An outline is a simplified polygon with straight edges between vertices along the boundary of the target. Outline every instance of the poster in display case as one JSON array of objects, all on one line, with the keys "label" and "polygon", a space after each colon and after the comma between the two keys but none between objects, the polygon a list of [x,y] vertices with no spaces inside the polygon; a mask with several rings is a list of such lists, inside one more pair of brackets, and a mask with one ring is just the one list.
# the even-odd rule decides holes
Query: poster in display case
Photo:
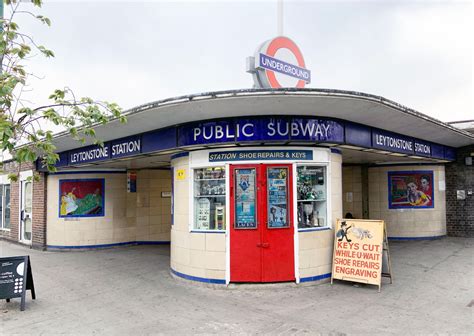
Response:
[{"label": "poster in display case", "polygon": [[59,180],[59,191],[60,195],[59,200],[59,217],[63,218],[74,217],[93,217],[104,216],[104,189],[105,179],[75,179],[73,180]]},{"label": "poster in display case", "polygon": [[267,207],[268,211],[268,228],[288,227],[288,178],[288,172],[287,168],[268,168],[267,173],[268,203]]},{"label": "poster in display case", "polygon": [[433,175],[433,171],[389,171],[388,174],[389,209],[418,208],[434,208]]},{"label": "poster in display case", "polygon": [[256,180],[256,172],[254,168],[249,169],[235,169],[235,188],[236,192],[235,197],[235,228],[257,228],[256,213],[255,214],[256,207],[256,190],[255,186]]}]

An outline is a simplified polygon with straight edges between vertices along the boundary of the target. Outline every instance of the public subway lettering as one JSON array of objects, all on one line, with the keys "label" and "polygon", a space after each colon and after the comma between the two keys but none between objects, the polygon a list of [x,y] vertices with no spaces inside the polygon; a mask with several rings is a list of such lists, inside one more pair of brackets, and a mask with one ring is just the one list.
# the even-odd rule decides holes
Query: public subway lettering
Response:
[{"label": "public subway lettering", "polygon": [[[299,122],[295,121],[289,122],[269,122],[263,131],[267,138],[278,137],[295,137],[311,139],[328,139],[330,135],[330,131],[331,125],[314,120],[309,120],[306,122]],[[198,141],[199,139],[210,140],[234,140],[237,138],[251,138],[256,136],[256,128],[257,126],[251,123],[239,124],[234,125],[230,124],[220,125],[205,125],[193,128],[193,141]]]},{"label": "public subway lettering", "polygon": [[267,135],[271,137],[276,135],[287,136],[289,132],[292,137],[322,138],[328,138],[329,130],[331,125],[311,122],[303,123],[295,122],[287,123],[276,123],[270,122],[267,126]]},{"label": "public subway lettering", "polygon": [[112,157],[119,155],[127,154],[131,153],[140,152],[140,149],[141,145],[140,140],[133,140],[135,141],[130,141],[122,143],[112,145],[111,147],[112,151]]},{"label": "public subway lettering", "polygon": [[[206,141],[207,140],[217,139],[215,140],[223,139],[235,139],[235,134],[237,131],[237,137],[239,133],[239,128],[238,126],[234,132],[233,125],[208,125],[210,126],[205,126],[194,128],[193,133],[193,138],[195,142],[199,137],[203,137]],[[254,126],[250,124],[246,124],[241,128],[247,130],[248,125]]]}]

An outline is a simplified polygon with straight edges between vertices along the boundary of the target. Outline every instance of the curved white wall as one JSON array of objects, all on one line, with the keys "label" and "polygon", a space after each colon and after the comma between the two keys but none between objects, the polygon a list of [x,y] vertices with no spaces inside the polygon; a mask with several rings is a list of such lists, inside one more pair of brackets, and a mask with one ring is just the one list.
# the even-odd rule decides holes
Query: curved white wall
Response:
[{"label": "curved white wall", "polygon": [[[207,151],[196,151],[187,156],[178,157],[172,160],[173,174],[174,218],[171,233],[171,269],[179,275],[187,277],[200,277],[200,281],[215,280],[223,281],[230,278],[227,261],[228,257],[226,244],[228,232],[213,233],[192,231],[190,225],[191,200],[192,196],[191,183],[193,167],[205,167],[206,163],[196,162],[209,156]],[[337,153],[331,153],[329,149],[314,149],[317,160],[307,164],[320,164],[327,165],[329,186],[328,193],[331,197],[328,203],[328,210],[331,226],[322,230],[300,231],[296,234],[295,246],[297,246],[296,271],[302,281],[308,281],[328,278],[331,271],[334,232],[333,228],[338,218],[342,218],[342,156]],[[275,163],[278,161],[265,161],[265,163]],[[225,212],[228,213],[228,206]]]},{"label": "curved white wall", "polygon": [[[190,180],[192,177],[189,162],[189,155],[172,160],[172,165],[174,172],[173,190],[174,202],[174,218],[171,233],[171,270],[190,276],[211,279],[225,280],[226,272],[226,233],[216,233],[190,232],[190,200],[192,196],[190,188]],[[178,171],[184,172],[184,178],[180,179],[177,175]]]}]

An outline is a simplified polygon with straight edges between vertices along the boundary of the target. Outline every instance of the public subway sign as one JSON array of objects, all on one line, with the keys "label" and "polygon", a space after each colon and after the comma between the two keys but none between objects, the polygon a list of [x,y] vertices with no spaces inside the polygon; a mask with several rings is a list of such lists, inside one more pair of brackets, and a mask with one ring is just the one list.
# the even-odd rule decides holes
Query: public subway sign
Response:
[{"label": "public subway sign", "polygon": [[335,279],[378,285],[380,290],[382,272],[382,264],[384,229],[384,221],[380,220],[371,220],[339,219],[336,224],[333,256],[332,277],[331,282]]},{"label": "public subway sign", "polygon": [[202,123],[197,123],[185,126],[179,130],[178,141],[178,146],[187,146],[201,144],[223,143],[229,142],[286,141],[324,142],[337,143],[342,143],[344,140],[344,128],[342,123],[333,120],[319,119],[293,118],[289,119],[283,118],[243,118],[236,120],[234,119],[221,121]]},{"label": "public subway sign", "polygon": [[141,139],[139,136],[127,137],[129,138],[120,139],[105,143],[103,147],[98,145],[85,147],[78,150],[71,151],[69,155],[69,164],[72,165],[105,160],[128,156],[141,153]]},{"label": "public subway sign", "polygon": [[303,55],[295,42],[285,36],[280,36],[267,41],[260,45],[253,57],[249,57],[247,63],[247,71],[253,75],[255,86],[258,88],[276,88],[289,87],[304,88],[306,84],[311,82],[311,71],[306,68]]},{"label": "public subway sign", "polygon": [[[60,160],[55,167],[73,166],[93,162],[97,162],[147,153],[153,153],[176,148],[196,147],[223,144],[267,143],[282,144],[344,144],[393,152],[452,161],[456,159],[456,153],[453,148],[408,136],[345,121],[323,117],[316,117],[302,116],[297,117],[287,116],[245,116],[202,122],[193,122],[177,126],[173,126],[106,142],[103,146],[89,146],[59,153]],[[38,169],[47,169],[39,164]]]},{"label": "public subway sign", "polygon": [[244,150],[242,151],[232,151],[210,152],[209,155],[209,162],[243,161],[257,161],[280,160],[313,160],[313,154],[312,150]]}]

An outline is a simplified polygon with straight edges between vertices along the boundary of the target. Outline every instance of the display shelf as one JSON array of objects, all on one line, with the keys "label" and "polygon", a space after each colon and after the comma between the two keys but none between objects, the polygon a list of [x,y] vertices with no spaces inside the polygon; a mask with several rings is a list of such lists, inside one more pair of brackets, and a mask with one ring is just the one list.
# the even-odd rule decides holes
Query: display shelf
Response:
[{"label": "display shelf", "polygon": [[224,197],[227,195],[223,194],[224,195],[220,194],[218,195],[197,195],[194,197],[205,197],[209,198],[218,197]]},{"label": "display shelf", "polygon": [[197,178],[193,180],[196,182],[205,181],[222,181],[226,179],[224,178]]},{"label": "display shelf", "polygon": [[325,199],[318,199],[314,200],[297,200],[297,202],[323,202],[328,200]]}]

